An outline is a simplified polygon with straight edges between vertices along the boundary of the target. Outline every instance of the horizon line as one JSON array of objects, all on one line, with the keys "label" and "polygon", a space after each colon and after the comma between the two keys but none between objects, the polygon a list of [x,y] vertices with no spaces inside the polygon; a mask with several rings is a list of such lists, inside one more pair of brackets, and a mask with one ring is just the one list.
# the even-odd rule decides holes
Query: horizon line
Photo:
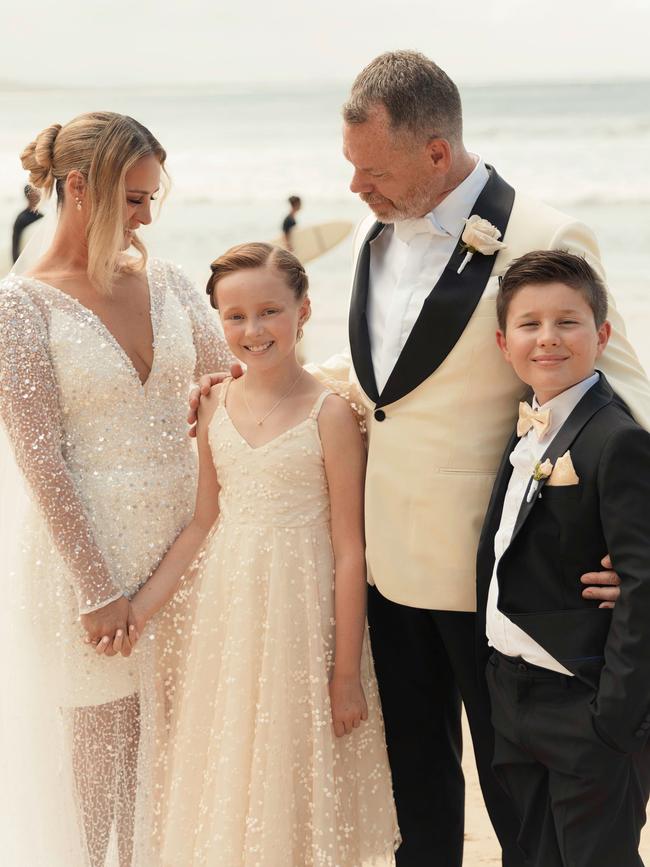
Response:
[{"label": "horizon line", "polygon": [[[86,84],[59,82],[31,82],[0,78],[0,92],[7,91],[98,90],[147,90],[164,89],[185,90],[193,88],[202,89],[216,88],[224,91],[246,89],[304,91],[311,87],[320,88],[350,87],[350,79],[345,78],[315,79],[298,82],[294,80],[231,80],[225,81],[207,80],[183,82],[164,81],[160,82],[146,81],[136,83],[102,83]],[[533,78],[495,78],[489,81],[474,79],[461,80],[457,82],[459,87],[482,89],[496,86],[501,87],[521,87],[542,86],[546,87],[636,84],[650,83],[650,76],[638,76],[622,75],[607,78],[599,77]]]}]

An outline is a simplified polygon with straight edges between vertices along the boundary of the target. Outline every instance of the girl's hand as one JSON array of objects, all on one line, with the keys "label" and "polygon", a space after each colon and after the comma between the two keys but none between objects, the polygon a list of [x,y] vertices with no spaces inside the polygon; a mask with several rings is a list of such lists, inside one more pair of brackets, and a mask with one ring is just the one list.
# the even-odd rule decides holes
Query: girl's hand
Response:
[{"label": "girl's hand", "polygon": [[362,720],[367,720],[368,716],[367,704],[359,677],[338,677],[335,673],[329,685],[330,700],[334,730],[337,737],[351,733],[354,728],[358,728]]},{"label": "girl's hand", "polygon": [[130,602],[127,625],[129,636],[132,646],[134,646],[142,634],[146,625],[148,618],[145,614],[138,598],[139,594],[137,592]]}]

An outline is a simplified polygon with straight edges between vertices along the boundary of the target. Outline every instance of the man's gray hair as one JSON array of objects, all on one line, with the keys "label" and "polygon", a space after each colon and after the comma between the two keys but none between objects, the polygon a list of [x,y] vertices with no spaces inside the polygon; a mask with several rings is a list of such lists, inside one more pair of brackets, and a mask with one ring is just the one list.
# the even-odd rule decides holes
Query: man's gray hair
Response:
[{"label": "man's gray hair", "polygon": [[361,124],[367,121],[372,110],[380,104],[384,106],[389,116],[392,128],[396,131],[406,129],[417,136],[425,138],[444,138],[453,143],[460,143],[462,139],[462,108],[458,88],[443,70],[421,53],[407,50],[382,53],[363,69],[354,81],[349,100],[343,105],[343,118],[347,124]]}]

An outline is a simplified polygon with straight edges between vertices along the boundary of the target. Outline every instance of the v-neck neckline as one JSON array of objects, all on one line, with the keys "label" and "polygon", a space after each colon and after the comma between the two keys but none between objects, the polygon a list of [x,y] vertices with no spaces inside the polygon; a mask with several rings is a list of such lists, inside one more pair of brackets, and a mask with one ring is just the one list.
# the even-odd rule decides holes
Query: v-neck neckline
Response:
[{"label": "v-neck neckline", "polygon": [[156,316],[155,281],[153,280],[149,261],[145,269],[145,277],[149,301],[148,303],[150,323],[152,338],[152,363],[147,378],[143,381],[131,357],[98,314],[74,296],[54,285],[35,277],[23,275],[24,279],[46,287],[60,297],[73,308],[82,312],[88,319],[94,323],[98,332],[104,336],[117,352],[142,390],[145,390],[150,381],[156,365],[157,353],[156,340],[159,323]]},{"label": "v-neck neckline", "polygon": [[281,439],[288,434],[296,430],[304,425],[313,418],[311,413],[300,421],[287,428],[265,442],[256,446],[251,444],[243,435],[236,426],[224,404],[217,408],[222,410],[231,427],[245,446],[251,451],[258,451],[275,442]]},{"label": "v-neck neckline", "polygon": [[228,422],[235,433],[247,449],[252,452],[259,451],[280,440],[290,433],[302,427],[311,420],[317,421],[317,416],[314,415],[314,411],[318,407],[321,400],[321,394],[317,399],[312,406],[308,415],[298,422],[285,429],[270,439],[259,445],[253,445],[240,431],[235,424],[227,408],[226,403],[229,389],[232,382],[232,378],[228,378],[224,384],[225,388],[224,392],[220,396],[220,401],[214,416],[216,416],[221,409]]}]

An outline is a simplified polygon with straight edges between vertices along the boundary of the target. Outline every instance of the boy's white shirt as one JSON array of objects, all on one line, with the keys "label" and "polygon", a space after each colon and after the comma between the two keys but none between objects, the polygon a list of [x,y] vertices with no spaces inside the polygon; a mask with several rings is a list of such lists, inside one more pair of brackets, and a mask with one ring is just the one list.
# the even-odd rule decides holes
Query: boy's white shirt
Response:
[{"label": "boy's white shirt", "polygon": [[[507,656],[519,657],[532,664],[567,675],[574,676],[525,632],[509,620],[507,616],[498,610],[498,584],[496,574],[500,560],[510,543],[517,518],[528,488],[534,468],[581,399],[599,381],[599,374],[595,373],[586,379],[571,387],[544,404],[542,408],[551,410],[550,426],[543,436],[539,437],[533,428],[520,439],[509,458],[513,468],[504,500],[500,524],[494,539],[495,562],[489,590],[486,615],[486,632],[490,646]],[[533,408],[538,409],[539,405],[534,398]]]}]

